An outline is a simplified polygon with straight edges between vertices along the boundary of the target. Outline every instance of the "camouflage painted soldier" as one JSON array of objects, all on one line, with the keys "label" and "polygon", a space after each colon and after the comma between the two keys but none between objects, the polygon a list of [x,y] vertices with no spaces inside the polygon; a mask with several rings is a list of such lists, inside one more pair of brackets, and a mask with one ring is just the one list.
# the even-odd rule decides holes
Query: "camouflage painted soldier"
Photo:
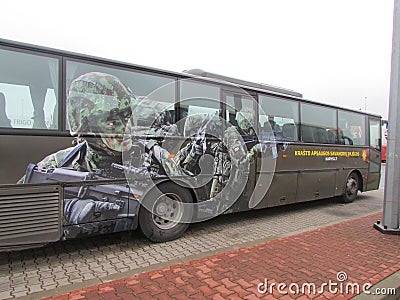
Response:
[{"label": "camouflage painted soldier", "polygon": [[165,174],[169,176],[181,175],[182,173],[180,169],[170,154],[174,149],[176,142],[173,138],[178,135],[177,125],[173,124],[172,116],[168,108],[169,104],[151,100],[145,98],[138,104],[134,110],[134,116],[131,123],[131,135],[132,145],[130,153],[130,161],[134,167],[146,167],[150,172],[154,173]]},{"label": "camouflage painted soldier", "polygon": [[222,123],[218,116],[206,113],[204,114],[197,114],[186,117],[185,121],[184,132],[184,137],[190,137],[192,143],[189,143],[179,151],[175,157],[175,161],[180,165],[184,172],[190,175],[195,175],[200,172],[199,163],[199,158],[211,149],[211,145],[215,143],[206,138],[208,136],[212,133],[214,138],[223,135],[216,132],[222,128]]},{"label": "camouflage painted soldier", "polygon": [[122,163],[123,139],[125,128],[131,116],[132,112],[131,106],[135,106],[137,102],[131,90],[116,77],[112,75],[96,72],[92,72],[83,75],[75,79],[71,84],[68,91],[67,108],[68,119],[71,135],[76,137],[77,146],[62,150],[48,156],[38,163],[38,167],[44,169],[60,167],[70,167],[80,171],[90,171],[94,169],[109,169],[112,163]]},{"label": "camouflage painted soldier", "polygon": [[239,128],[233,126],[229,127],[225,132],[224,137],[224,143],[227,149],[229,149],[229,154],[234,165],[241,169],[245,169],[246,163],[253,163],[255,158],[263,149],[263,145],[258,143],[249,149],[250,150],[245,149],[245,145],[241,141],[240,136],[244,136],[251,137],[253,141],[257,141],[257,137],[255,133],[254,127],[255,121],[256,123],[254,110],[249,108],[244,108],[236,114],[236,120]]},{"label": "camouflage painted soldier", "polygon": [[[80,76],[73,80],[68,90],[67,107],[68,120],[71,135],[76,137],[74,146],[49,155],[37,164],[39,169],[53,169],[61,167],[66,167],[81,171],[92,171],[96,169],[109,170],[112,163],[122,163],[123,139],[124,132],[132,113],[132,109],[137,103],[132,91],[115,76],[96,72],[92,72]],[[117,204],[89,199],[74,198],[64,200],[64,216],[67,225],[86,223],[90,221],[96,221],[96,216],[116,216],[121,207]],[[79,226],[64,230],[64,234],[69,237],[73,237],[88,229],[83,226],[81,230]],[[93,226],[92,231],[95,232],[109,229]],[[25,178],[21,178],[20,182],[24,182]]]},{"label": "camouflage painted soldier", "polygon": [[[192,115],[186,118],[184,129],[184,137],[191,137],[192,141],[179,151],[175,158],[177,162],[186,173],[190,175],[197,175],[200,171],[199,166],[199,162],[202,155],[209,153],[214,156],[213,178],[210,190],[210,198],[216,197],[229,182],[231,190],[234,184],[243,179],[242,175],[248,168],[250,163],[254,162],[256,155],[263,150],[263,145],[257,143],[257,139],[254,129],[255,120],[254,111],[244,107],[236,116],[238,127],[232,126],[229,124],[224,132],[218,133],[223,127],[222,121],[217,115],[203,114]],[[256,144],[248,150],[243,140],[242,136],[250,137]],[[214,140],[208,139],[208,135],[214,136]],[[219,141],[215,141],[215,138],[219,138]]]},{"label": "camouflage painted soldier", "polygon": [[256,143],[257,139],[254,129],[255,119],[255,115],[253,110],[249,108],[244,108],[236,114],[236,120],[239,127],[230,126],[225,130],[223,140],[213,146],[215,160],[214,163],[214,176],[209,197],[216,197],[226,185],[229,181],[230,183],[228,190],[234,190],[233,187],[237,182],[243,181],[243,172],[249,168],[249,164],[253,163],[258,153],[263,152],[263,144],[257,143],[248,150],[243,140],[242,136],[251,137]]}]

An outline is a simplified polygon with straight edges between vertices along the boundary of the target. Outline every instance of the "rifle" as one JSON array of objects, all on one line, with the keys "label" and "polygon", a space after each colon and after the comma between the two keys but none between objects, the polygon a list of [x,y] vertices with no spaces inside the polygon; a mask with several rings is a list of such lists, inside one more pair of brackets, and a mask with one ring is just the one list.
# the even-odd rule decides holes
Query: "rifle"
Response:
[{"label": "rifle", "polygon": [[32,183],[36,184],[41,183],[58,183],[63,187],[64,193],[64,216],[68,225],[92,222],[127,217],[132,217],[136,215],[136,208],[139,206],[138,199],[133,197],[133,194],[138,195],[142,195],[142,191],[136,189],[132,190],[128,185],[125,179],[111,179],[104,177],[102,170],[97,170],[90,172],[83,172],[68,168],[60,168],[41,170],[34,164],[28,164],[24,183]]},{"label": "rifle", "polygon": [[198,129],[192,142],[187,145],[184,152],[185,156],[180,163],[182,167],[185,171],[188,171],[193,174],[197,172],[195,170],[198,163],[199,158],[205,153],[206,149],[206,129],[213,119],[214,119],[212,115],[207,114],[204,118],[201,125]]},{"label": "rifle", "polygon": [[215,117],[211,115],[207,115],[207,117],[205,117],[202,123],[202,124],[197,131],[195,136],[195,140],[191,143],[193,144],[193,143],[198,146],[203,146],[203,154],[204,154],[206,146],[205,144],[206,138],[206,129],[207,127],[211,122],[214,118]]},{"label": "rifle", "polygon": [[126,177],[128,177],[128,179],[139,180],[148,180],[152,178],[161,177],[163,176],[155,172],[149,171],[146,167],[142,167],[126,166],[115,163],[112,163],[111,166],[112,168],[125,172]]}]

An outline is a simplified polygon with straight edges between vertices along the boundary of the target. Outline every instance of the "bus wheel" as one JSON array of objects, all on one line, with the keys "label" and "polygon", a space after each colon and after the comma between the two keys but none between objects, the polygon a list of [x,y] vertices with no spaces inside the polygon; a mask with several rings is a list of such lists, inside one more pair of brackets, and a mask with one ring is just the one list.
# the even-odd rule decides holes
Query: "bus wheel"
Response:
[{"label": "bus wheel", "polygon": [[166,242],[181,237],[187,229],[193,216],[193,206],[189,204],[193,202],[191,194],[188,190],[173,183],[167,182],[159,185],[148,193],[145,197],[139,213],[139,225],[144,235],[153,242]]},{"label": "bus wheel", "polygon": [[358,175],[354,172],[352,172],[348,177],[345,184],[345,192],[342,197],[343,202],[345,203],[349,203],[353,202],[357,195],[359,188],[359,179]]}]

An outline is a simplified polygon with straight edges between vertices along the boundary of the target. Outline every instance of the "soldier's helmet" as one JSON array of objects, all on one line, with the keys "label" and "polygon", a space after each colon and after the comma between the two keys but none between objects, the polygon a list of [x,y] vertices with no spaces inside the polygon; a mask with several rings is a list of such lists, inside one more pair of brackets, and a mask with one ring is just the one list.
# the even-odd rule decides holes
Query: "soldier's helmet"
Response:
[{"label": "soldier's helmet", "polygon": [[112,75],[98,72],[91,72],[78,77],[73,80],[68,90],[67,106],[68,120],[71,135],[76,136],[82,136],[91,144],[105,150],[109,149],[120,152],[122,151],[122,144],[125,128],[132,114],[132,109],[137,103],[133,92],[116,77]]},{"label": "soldier's helmet", "polygon": [[236,114],[236,120],[238,125],[245,133],[249,134],[252,129],[254,129],[255,121],[255,114],[254,110],[250,108],[244,107]]},{"label": "soldier's helmet", "polygon": [[192,137],[196,138],[200,133],[202,133],[216,137],[221,137],[222,135],[221,131],[223,127],[221,120],[218,115],[207,113],[200,113],[198,114],[191,115],[185,118],[185,121],[183,131],[183,135],[186,137]]},{"label": "soldier's helmet", "polygon": [[168,125],[174,123],[170,110],[171,106],[173,110],[173,104],[157,101],[152,100],[148,98],[144,98],[139,102],[134,110],[135,115],[132,119],[133,126],[141,126],[155,128],[159,128],[164,125]]}]

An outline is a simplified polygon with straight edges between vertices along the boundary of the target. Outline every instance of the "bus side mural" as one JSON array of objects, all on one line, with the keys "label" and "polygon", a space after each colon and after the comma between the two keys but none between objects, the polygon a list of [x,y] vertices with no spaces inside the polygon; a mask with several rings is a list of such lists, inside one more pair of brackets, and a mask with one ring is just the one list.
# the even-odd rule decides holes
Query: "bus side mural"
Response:
[{"label": "bus side mural", "polygon": [[[18,61],[34,61],[37,67],[36,73],[31,70],[21,78],[0,71],[0,133],[9,147],[2,147],[0,155],[4,167],[0,172],[0,215],[9,225],[0,236],[0,249],[6,250],[43,244],[58,240],[141,228],[146,237],[155,242],[172,240],[183,235],[190,223],[203,221],[221,214],[341,196],[344,202],[353,202],[359,191],[377,190],[380,176],[381,134],[379,116],[305,100],[299,93],[286,89],[248,82],[195,69],[182,74],[88,57],[0,40],[0,62],[16,74],[25,70],[26,66]],[[23,212],[19,212],[20,198],[29,203]],[[46,73],[40,86],[36,82],[37,73]],[[53,208],[55,214],[43,207]]]}]

